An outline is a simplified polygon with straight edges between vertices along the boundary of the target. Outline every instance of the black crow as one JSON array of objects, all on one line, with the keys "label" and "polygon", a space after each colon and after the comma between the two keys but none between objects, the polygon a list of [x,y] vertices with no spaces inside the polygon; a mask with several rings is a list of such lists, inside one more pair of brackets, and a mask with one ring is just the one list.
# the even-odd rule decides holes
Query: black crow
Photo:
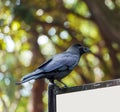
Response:
[{"label": "black crow", "polygon": [[60,82],[64,85],[67,86],[60,80],[69,74],[75,67],[78,63],[81,56],[83,54],[87,52],[90,52],[89,48],[83,46],[79,44],[75,44],[75,45],[70,46],[67,50],[62,53],[56,55],[52,58],[47,61],[41,65],[34,71],[23,77],[21,81],[16,83],[17,84],[21,84],[31,80],[33,79],[37,80],[35,79],[47,78],[50,82],[54,84],[54,80],[56,80]]}]

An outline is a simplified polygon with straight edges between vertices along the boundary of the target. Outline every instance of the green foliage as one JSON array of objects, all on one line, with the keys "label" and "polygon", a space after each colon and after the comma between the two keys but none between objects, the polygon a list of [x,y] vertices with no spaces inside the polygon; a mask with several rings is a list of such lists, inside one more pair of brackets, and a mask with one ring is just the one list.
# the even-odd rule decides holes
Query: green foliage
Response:
[{"label": "green foliage", "polygon": [[[96,24],[91,12],[90,11],[87,4],[82,0],[51,0],[53,1],[41,0],[28,1],[22,0],[2,0],[0,6],[0,67],[0,112],[7,110],[6,112],[27,112],[28,110],[27,108],[29,100],[30,94],[26,94],[21,90],[26,90],[32,93],[30,84],[21,86],[16,86],[15,83],[18,80],[24,75],[30,72],[39,66],[39,64],[46,60],[52,56],[63,51],[67,48],[72,44],[76,43],[80,43],[86,45],[91,49],[93,53],[84,55],[81,59],[79,64],[77,68],[67,77],[63,80],[67,85],[72,86],[80,85],[85,83],[92,82],[96,82],[110,79],[114,78],[114,73],[120,73],[120,70],[115,67],[115,69],[113,65],[118,65],[118,68],[120,64],[119,41],[115,41],[114,37],[106,40],[110,40],[107,43],[105,38],[99,29],[100,25]],[[111,15],[109,15],[110,19],[106,20],[113,24],[117,30],[113,30],[113,33],[119,34],[119,23],[116,27],[116,23]],[[108,12],[112,11],[112,15],[114,11],[118,12],[119,6],[117,4],[115,9],[115,5],[111,10],[111,6],[107,6],[110,8]],[[46,107],[47,97],[45,93],[43,96],[44,110]],[[108,27],[114,28],[112,25]],[[107,11],[106,6],[104,10]],[[114,2],[111,3],[115,4]]]},{"label": "green foliage", "polygon": [[17,107],[16,110],[16,112],[23,112],[21,111],[26,112],[28,112],[27,108],[24,107],[27,107],[28,101],[28,99],[26,98],[21,98],[20,102]]}]

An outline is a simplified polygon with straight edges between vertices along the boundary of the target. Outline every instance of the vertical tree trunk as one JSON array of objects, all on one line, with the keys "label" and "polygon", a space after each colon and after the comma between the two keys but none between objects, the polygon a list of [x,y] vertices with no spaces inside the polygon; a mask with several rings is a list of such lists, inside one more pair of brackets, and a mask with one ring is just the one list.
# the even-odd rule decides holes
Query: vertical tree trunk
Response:
[{"label": "vertical tree trunk", "polygon": [[43,112],[43,108],[42,95],[44,88],[44,80],[42,79],[38,80],[36,80],[33,86],[32,93],[32,100],[31,98],[32,102],[32,105],[33,107],[31,112]]},{"label": "vertical tree trunk", "polygon": [[[43,79],[39,79],[35,81],[33,86],[30,102],[31,104],[30,105],[32,106],[30,112],[43,112],[43,105],[42,98],[42,94],[44,90],[44,85],[45,83]],[[31,30],[31,31],[33,35],[33,36],[34,37],[30,38],[29,42],[30,40],[32,47],[31,45],[32,54],[33,52],[32,64],[31,68],[34,69],[35,69],[45,60],[43,56],[42,55],[39,50],[39,46],[37,42],[37,39],[39,35],[40,34],[36,31],[35,27],[33,27]],[[35,23],[33,26],[36,26]]]},{"label": "vertical tree trunk", "polygon": [[[120,42],[120,38],[118,38],[119,36],[117,35],[115,30],[114,27],[113,28],[109,22],[110,21],[106,19],[108,19],[101,9],[104,8],[102,9],[106,9],[106,7],[103,1],[95,0],[84,0],[89,8],[90,12],[92,13],[92,17],[94,21],[98,26],[101,33],[103,39],[106,45],[109,50],[109,54],[112,62],[112,66],[113,70],[112,69],[113,74],[110,75],[113,75],[114,78],[118,78],[120,76],[115,74],[119,74],[119,68],[120,64],[116,56],[116,55],[117,51],[116,53],[115,49],[113,49],[112,44],[114,42],[118,43],[118,46]],[[108,13],[110,13],[110,12],[107,8]]]}]

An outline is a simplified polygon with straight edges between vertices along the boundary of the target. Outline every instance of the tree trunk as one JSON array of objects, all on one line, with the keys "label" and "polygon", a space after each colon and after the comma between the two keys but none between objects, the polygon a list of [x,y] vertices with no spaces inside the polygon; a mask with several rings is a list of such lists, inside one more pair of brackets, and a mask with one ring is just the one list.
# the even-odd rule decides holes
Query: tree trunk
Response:
[{"label": "tree trunk", "polygon": [[43,96],[42,95],[44,88],[44,81],[45,80],[41,79],[36,81],[35,82],[33,86],[31,99],[32,103],[31,107],[32,105],[31,112],[43,112],[43,105],[42,98]]},{"label": "tree trunk", "polygon": [[[112,62],[112,68],[113,68],[111,76],[112,74],[114,78],[116,78],[120,77],[120,76],[115,74],[119,74],[119,68],[120,64],[116,56],[116,52],[117,53],[115,49],[112,46],[112,45],[114,42],[118,44],[119,46],[120,44],[120,39],[118,34],[114,26],[110,26],[112,25],[110,22],[109,18],[107,18],[107,13],[110,13],[112,15],[110,10],[108,9],[107,8],[104,3],[104,1],[98,0],[84,0],[85,2],[88,6],[91,13],[92,13],[92,17],[95,23],[97,24],[100,31],[103,39],[109,51],[110,58]],[[106,11],[102,11],[103,8]],[[116,20],[116,17],[115,18]]]},{"label": "tree trunk", "polygon": [[[43,105],[42,98],[42,94],[44,90],[44,87],[45,83],[43,79],[39,79],[35,81],[33,86],[30,102],[31,104],[30,105],[32,106],[30,110],[30,112],[43,112]],[[35,69],[42,63],[44,62],[42,61],[46,61],[45,60],[44,56],[40,53],[39,49],[39,45],[37,43],[37,39],[39,35],[34,26],[32,30],[31,28],[31,32],[33,35],[33,37],[29,39],[29,41],[31,44],[32,45],[31,48],[33,55],[32,62],[31,62],[32,64],[31,69]],[[35,26],[37,25],[32,25]]]}]

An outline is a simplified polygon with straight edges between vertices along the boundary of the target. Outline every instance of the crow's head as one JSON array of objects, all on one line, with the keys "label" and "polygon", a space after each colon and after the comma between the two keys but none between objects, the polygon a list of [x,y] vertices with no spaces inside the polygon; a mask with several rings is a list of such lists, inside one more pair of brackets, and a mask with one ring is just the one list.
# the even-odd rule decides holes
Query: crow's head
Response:
[{"label": "crow's head", "polygon": [[91,52],[89,48],[87,47],[85,47],[80,44],[75,44],[71,46],[70,49],[73,53],[74,52],[82,54],[89,52]]}]

